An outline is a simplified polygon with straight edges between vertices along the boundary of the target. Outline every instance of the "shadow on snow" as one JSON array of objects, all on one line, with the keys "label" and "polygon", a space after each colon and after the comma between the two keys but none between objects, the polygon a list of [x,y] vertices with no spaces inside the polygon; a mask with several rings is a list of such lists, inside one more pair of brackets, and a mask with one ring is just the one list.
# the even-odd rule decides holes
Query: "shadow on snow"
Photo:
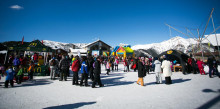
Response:
[{"label": "shadow on snow", "polygon": [[46,85],[53,83],[54,82],[52,82],[47,79],[34,79],[34,80],[22,82],[21,84],[16,84],[15,82],[14,86],[15,88],[18,87],[26,87],[33,86]]},{"label": "shadow on snow", "polygon": [[102,82],[105,86],[106,87],[116,86],[123,85],[133,84],[135,81],[121,81],[119,80],[125,77],[116,77],[118,78],[113,78],[101,79]]},{"label": "shadow on snow", "polygon": [[42,109],[70,109],[77,108],[81,107],[85,105],[90,105],[95,103],[97,102],[81,102],[79,103],[69,104],[63,105],[55,106],[44,108]]},{"label": "shadow on snow", "polygon": [[[207,93],[216,93],[219,95],[217,96],[206,103],[196,109],[206,109],[210,108],[219,102],[220,102],[220,89],[217,90],[219,91],[215,91],[211,89],[206,89],[202,90],[202,92]],[[218,106],[217,105],[217,107],[218,107]]]},{"label": "shadow on snow", "polygon": [[[192,80],[190,79],[174,79],[173,81],[172,79],[172,84],[180,83]],[[146,85],[156,85],[156,82],[149,82],[151,83],[147,83]],[[164,79],[162,82],[163,83],[165,83]]]}]

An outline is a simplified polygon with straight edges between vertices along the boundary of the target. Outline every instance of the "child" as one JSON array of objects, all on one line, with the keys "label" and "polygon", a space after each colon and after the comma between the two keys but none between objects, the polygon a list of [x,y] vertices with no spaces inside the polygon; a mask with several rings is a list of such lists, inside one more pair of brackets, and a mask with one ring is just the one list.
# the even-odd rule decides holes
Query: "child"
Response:
[{"label": "child", "polygon": [[31,62],[29,67],[28,70],[29,74],[28,77],[29,75],[29,80],[32,80],[33,78],[34,65],[34,64],[35,63]]},{"label": "child", "polygon": [[10,65],[7,71],[6,70],[6,75],[5,88],[8,88],[8,83],[10,82],[11,87],[15,86],[14,85],[13,79],[14,77],[15,72],[14,72],[12,67]]},{"label": "child", "polygon": [[107,71],[106,75],[109,75],[110,69],[110,60],[108,60],[106,64],[106,67]]},{"label": "child", "polygon": [[21,84],[21,83],[23,79],[23,75],[24,71],[22,66],[20,64],[19,69],[19,70],[16,76],[16,80],[17,84]]},{"label": "child", "polygon": [[201,61],[199,57],[197,63],[201,76],[202,74],[206,75],[205,70],[204,72],[204,67],[203,66],[205,65],[202,59],[201,58]]}]

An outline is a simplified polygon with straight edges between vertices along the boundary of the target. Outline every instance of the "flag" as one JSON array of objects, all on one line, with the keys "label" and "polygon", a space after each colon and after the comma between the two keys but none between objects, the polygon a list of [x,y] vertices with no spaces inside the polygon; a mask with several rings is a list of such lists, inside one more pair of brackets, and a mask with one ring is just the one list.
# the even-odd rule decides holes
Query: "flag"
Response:
[{"label": "flag", "polygon": [[22,45],[23,45],[24,37],[23,35],[22,41]]},{"label": "flag", "polygon": [[42,43],[43,45],[43,41],[42,39]]}]

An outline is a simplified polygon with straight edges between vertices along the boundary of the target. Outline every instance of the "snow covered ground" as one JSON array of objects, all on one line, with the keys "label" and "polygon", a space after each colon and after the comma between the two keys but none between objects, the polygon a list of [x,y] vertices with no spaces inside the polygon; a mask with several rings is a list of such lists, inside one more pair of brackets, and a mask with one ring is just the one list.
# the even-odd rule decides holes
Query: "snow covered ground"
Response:
[{"label": "snow covered ground", "polygon": [[[173,73],[172,79],[174,83],[170,85],[160,84],[155,84],[155,76],[153,72],[145,77],[144,80],[146,86],[142,87],[142,86],[136,84],[137,79],[137,72],[130,72],[126,73],[122,72],[123,67],[120,63],[119,67],[119,71],[114,72],[109,75],[105,75],[104,67],[102,65],[102,72],[101,77],[102,81],[106,86],[101,88],[97,88],[74,86],[72,84],[71,77],[69,77],[67,81],[50,80],[50,76],[42,77],[34,77],[35,81],[24,82],[20,85],[15,84],[15,88],[3,88],[3,86],[0,86],[0,109],[54,109],[70,109],[74,108],[93,109],[124,109],[122,108],[131,109],[187,109],[204,108],[219,109],[220,105],[220,78],[216,77],[212,78],[209,78],[208,75],[192,74],[184,75],[182,73],[178,72]],[[2,78],[0,84],[3,84],[4,78]],[[206,72],[209,69],[205,68]],[[89,85],[91,82],[89,79]]]}]

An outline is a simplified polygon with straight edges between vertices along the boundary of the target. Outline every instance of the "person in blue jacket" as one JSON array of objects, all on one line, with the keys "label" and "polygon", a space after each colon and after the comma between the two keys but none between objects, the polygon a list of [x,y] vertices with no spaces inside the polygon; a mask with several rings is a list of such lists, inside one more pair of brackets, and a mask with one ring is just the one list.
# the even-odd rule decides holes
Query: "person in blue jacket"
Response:
[{"label": "person in blue jacket", "polygon": [[18,72],[20,63],[21,63],[18,56],[17,55],[13,61],[13,64],[14,70],[17,75]]},{"label": "person in blue jacket", "polygon": [[10,65],[7,71],[6,69],[6,75],[5,88],[8,88],[8,83],[10,82],[11,87],[15,86],[14,85],[13,79],[15,74],[15,72],[14,72],[12,67]]},{"label": "person in blue jacket", "polygon": [[81,71],[81,75],[82,73],[81,78],[80,86],[83,86],[83,85],[83,80],[85,85],[84,86],[90,86],[88,84],[88,63],[86,57],[84,57],[82,58]]}]

